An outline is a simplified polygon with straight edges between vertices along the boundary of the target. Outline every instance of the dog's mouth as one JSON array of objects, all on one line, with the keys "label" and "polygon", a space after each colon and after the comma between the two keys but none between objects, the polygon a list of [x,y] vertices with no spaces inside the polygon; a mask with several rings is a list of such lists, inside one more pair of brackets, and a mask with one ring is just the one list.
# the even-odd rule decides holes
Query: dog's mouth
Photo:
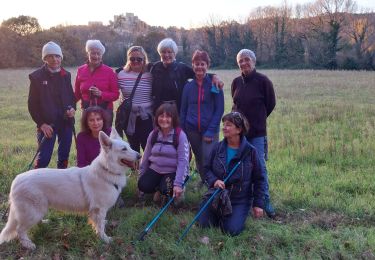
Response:
[{"label": "dog's mouth", "polygon": [[123,159],[121,159],[121,163],[122,163],[130,168],[135,169],[135,162],[134,161],[130,161]]}]

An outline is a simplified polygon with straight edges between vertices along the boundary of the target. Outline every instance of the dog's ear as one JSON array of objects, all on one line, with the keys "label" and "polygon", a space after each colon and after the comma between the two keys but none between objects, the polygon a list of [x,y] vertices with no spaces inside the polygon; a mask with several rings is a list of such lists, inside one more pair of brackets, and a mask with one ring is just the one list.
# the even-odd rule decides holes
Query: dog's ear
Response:
[{"label": "dog's ear", "polygon": [[99,134],[99,141],[102,148],[106,151],[107,151],[111,148],[112,144],[112,142],[110,138],[111,137],[109,137],[102,131],[100,131]]},{"label": "dog's ear", "polygon": [[110,138],[117,139],[123,140],[122,139],[118,133],[115,128],[113,128],[111,129]]}]

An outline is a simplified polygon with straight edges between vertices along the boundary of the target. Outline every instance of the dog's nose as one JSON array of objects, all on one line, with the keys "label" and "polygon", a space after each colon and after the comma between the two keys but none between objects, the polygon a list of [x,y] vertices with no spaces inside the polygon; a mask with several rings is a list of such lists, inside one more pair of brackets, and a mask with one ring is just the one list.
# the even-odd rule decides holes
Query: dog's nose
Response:
[{"label": "dog's nose", "polygon": [[141,155],[138,153],[137,154],[137,158],[138,160],[141,159]]}]

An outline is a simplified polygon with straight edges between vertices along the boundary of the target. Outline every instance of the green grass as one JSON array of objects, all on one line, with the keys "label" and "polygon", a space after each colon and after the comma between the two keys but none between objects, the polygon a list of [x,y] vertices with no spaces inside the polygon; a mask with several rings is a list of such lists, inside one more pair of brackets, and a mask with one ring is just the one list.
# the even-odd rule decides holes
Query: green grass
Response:
[{"label": "green grass", "polygon": [[[112,209],[108,214],[107,233],[114,237],[114,242],[107,245],[98,240],[84,216],[71,215],[50,211],[47,223],[41,223],[31,229],[30,235],[38,247],[33,253],[23,250],[17,241],[0,245],[0,259],[21,258],[108,259],[173,259],[254,259],[271,259],[275,258],[312,259],[320,258],[329,259],[374,259],[375,251],[375,97],[375,72],[263,70],[274,83],[277,99],[277,107],[268,120],[269,152],[268,166],[271,197],[278,214],[278,219],[247,220],[245,232],[236,237],[226,236],[216,229],[201,229],[194,226],[183,242],[177,245],[176,241],[185,226],[194,218],[203,190],[197,187],[197,177],[188,184],[185,204],[181,209],[167,211],[154,227],[143,242],[131,243],[160,209],[150,201],[143,205],[136,201],[136,178],[133,174],[122,194],[127,205],[126,209]],[[35,126],[27,112],[28,80],[27,75],[32,69],[0,70],[0,130],[0,210],[4,212],[11,182],[14,176],[26,169],[36,151]],[[225,81],[226,112],[231,109],[230,86],[232,79],[238,75],[238,71],[214,71]],[[70,165],[75,164],[75,150],[72,146]],[[210,244],[204,244],[199,240],[207,235]],[[57,164],[55,156],[50,163],[52,168]],[[5,222],[0,222],[0,230],[4,226]],[[72,68],[73,78],[77,68]]]}]

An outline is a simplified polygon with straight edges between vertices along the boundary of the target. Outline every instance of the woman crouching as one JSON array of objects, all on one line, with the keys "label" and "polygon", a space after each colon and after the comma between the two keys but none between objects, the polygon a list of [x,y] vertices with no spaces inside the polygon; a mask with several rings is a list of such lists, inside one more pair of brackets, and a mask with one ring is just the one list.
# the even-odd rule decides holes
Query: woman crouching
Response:
[{"label": "woman crouching", "polygon": [[[205,174],[206,182],[209,188],[208,192],[205,194],[202,205],[206,202],[217,187],[223,190],[211,203],[207,209],[203,212],[198,221],[202,227],[219,226],[224,232],[234,236],[242,232],[251,206],[253,217],[258,218],[263,216],[263,210],[265,186],[265,177],[260,168],[259,158],[254,147],[248,143],[245,137],[249,127],[247,120],[238,112],[232,112],[222,117],[223,127],[222,128],[224,139],[216,145],[211,154],[210,159],[204,170]],[[242,162],[225,184],[223,181],[229,174],[234,167],[241,160]]]}]

